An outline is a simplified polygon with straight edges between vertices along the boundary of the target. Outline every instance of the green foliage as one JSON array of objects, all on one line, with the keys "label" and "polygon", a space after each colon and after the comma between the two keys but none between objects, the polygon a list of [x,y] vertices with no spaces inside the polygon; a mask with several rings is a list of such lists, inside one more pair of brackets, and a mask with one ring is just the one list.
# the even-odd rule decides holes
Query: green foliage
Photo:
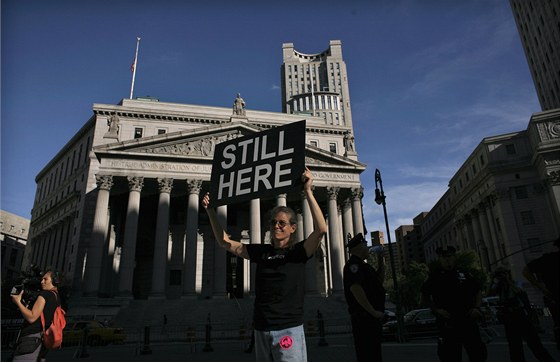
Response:
[{"label": "green foliage", "polygon": [[[421,288],[431,271],[441,267],[438,259],[427,264],[412,261],[403,272],[402,274],[397,274],[397,279],[400,297],[401,305],[404,311],[420,308]],[[456,266],[461,269],[470,272],[473,276],[482,286],[485,291],[489,282],[489,277],[482,269],[478,257],[475,252],[471,250],[461,251],[456,253]],[[384,285],[389,295],[391,301],[395,302],[397,297],[393,286],[393,280],[389,266],[388,266]]]}]

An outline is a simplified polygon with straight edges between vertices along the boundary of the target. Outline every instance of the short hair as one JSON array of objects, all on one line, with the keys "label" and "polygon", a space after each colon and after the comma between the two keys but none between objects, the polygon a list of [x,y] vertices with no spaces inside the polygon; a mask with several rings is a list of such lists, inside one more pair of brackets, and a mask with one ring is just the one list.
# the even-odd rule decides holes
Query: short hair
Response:
[{"label": "short hair", "polygon": [[[270,213],[270,221],[272,221],[275,216],[279,213],[284,213],[288,215],[289,217],[289,221],[291,225],[297,224],[297,216],[295,212],[292,208],[285,206],[278,206],[274,208],[273,208]],[[296,233],[294,233],[296,232],[292,233],[290,237],[289,244],[291,246],[296,243]]]}]

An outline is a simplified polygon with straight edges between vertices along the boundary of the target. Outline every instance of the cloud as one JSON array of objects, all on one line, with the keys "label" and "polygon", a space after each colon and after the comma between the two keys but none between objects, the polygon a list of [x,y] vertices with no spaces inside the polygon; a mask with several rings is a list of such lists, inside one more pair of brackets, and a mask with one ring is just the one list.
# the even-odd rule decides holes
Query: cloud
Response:
[{"label": "cloud", "polygon": [[[389,227],[392,234],[395,229],[402,225],[411,225],[413,218],[422,212],[431,210],[431,209],[447,190],[448,180],[440,182],[425,182],[414,184],[404,184],[384,189],[386,197],[386,205],[389,222]],[[363,208],[364,218],[368,232],[376,230],[381,230],[385,232],[385,224],[382,206],[373,202],[374,198],[374,187],[364,191]]]}]

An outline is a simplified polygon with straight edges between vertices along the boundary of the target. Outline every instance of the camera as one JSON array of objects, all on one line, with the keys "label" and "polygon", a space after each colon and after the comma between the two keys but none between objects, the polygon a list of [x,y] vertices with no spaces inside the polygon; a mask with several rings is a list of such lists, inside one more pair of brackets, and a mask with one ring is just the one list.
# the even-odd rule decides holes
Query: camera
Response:
[{"label": "camera", "polygon": [[24,287],[23,284],[19,284],[12,287],[10,295],[16,295],[20,294]]},{"label": "camera", "polygon": [[39,267],[32,264],[27,272],[21,271],[19,279],[18,277],[15,284],[11,290],[11,294],[14,295],[20,294],[23,289],[22,303],[26,305],[32,305],[35,301],[39,295],[41,290],[42,290],[41,285],[42,276]]}]

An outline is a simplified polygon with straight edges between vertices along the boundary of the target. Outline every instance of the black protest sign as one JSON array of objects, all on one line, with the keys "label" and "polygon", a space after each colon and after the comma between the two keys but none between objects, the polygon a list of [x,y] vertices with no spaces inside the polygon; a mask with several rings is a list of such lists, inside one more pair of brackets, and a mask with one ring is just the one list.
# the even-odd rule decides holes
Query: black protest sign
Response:
[{"label": "black protest sign", "polygon": [[235,203],[291,191],[302,185],[301,176],[305,167],[305,146],[306,122],[305,120],[289,124],[217,144],[215,148],[211,178],[210,198],[212,206],[216,206]]}]

